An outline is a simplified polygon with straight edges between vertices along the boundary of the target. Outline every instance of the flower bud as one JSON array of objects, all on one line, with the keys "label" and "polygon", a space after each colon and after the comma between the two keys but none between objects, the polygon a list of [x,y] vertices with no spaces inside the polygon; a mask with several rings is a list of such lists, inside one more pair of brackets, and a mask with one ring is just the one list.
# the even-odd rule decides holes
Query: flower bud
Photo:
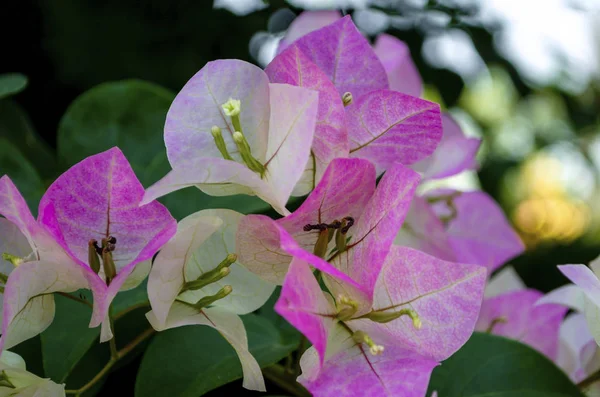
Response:
[{"label": "flower bud", "polygon": [[386,323],[392,321],[405,315],[411,318],[414,328],[419,329],[423,326],[420,318],[415,310],[411,309],[402,309],[402,310],[391,312],[373,311],[364,316],[365,317],[375,322],[380,323]]},{"label": "flower bud", "polygon": [[213,126],[211,129],[211,133],[214,139],[215,144],[224,159],[229,160],[233,160],[233,159],[230,155],[226,146],[226,144],[222,135],[221,130],[218,126]]},{"label": "flower bud", "polygon": [[232,117],[236,116],[240,116],[239,115],[241,111],[241,101],[236,99],[230,98],[227,102],[222,105],[223,110],[226,116]]},{"label": "flower bud", "polygon": [[233,139],[237,146],[241,157],[244,162],[249,169],[260,174],[262,178],[266,170],[263,164],[255,158],[252,154],[250,146],[242,132],[236,130],[233,135]]},{"label": "flower bud", "polygon": [[215,268],[209,271],[204,273],[195,280],[186,282],[182,288],[181,292],[184,292],[188,290],[198,290],[206,286],[216,282],[220,280],[229,275],[231,271],[229,268],[237,259],[237,254],[228,254],[225,259],[218,264]]},{"label": "flower bud", "polygon": [[230,98],[226,103],[222,105],[225,115],[231,117],[231,122],[234,128],[234,131],[239,131],[241,134],[242,130],[240,119],[239,116],[241,112],[241,101],[239,100]]},{"label": "flower bud", "polygon": [[355,314],[358,310],[359,305],[357,301],[352,300],[340,294],[337,301],[342,308],[338,312],[337,319],[341,321],[346,321],[351,319]]},{"label": "flower bud", "polygon": [[321,258],[325,258],[327,254],[327,250],[331,231],[327,229],[319,231],[319,235],[314,247],[313,254]]},{"label": "flower bud", "polygon": [[384,346],[375,344],[369,335],[362,331],[357,331],[353,333],[352,337],[356,343],[360,344],[364,343],[367,344],[372,355],[378,355],[384,352]]},{"label": "flower bud", "polygon": [[341,227],[341,228],[336,230],[335,235],[335,239],[336,247],[338,252],[341,253],[345,252],[347,248],[346,238],[346,234],[342,231],[346,226],[346,220],[342,220]]},{"label": "flower bud", "polygon": [[115,278],[117,273],[115,265],[113,260],[111,251],[106,246],[103,250],[102,255],[103,266],[106,278],[107,285],[109,285],[111,281]]},{"label": "flower bud", "polygon": [[219,269],[213,269],[212,271],[205,273],[195,280],[194,281],[186,282],[182,288],[181,292],[184,292],[188,290],[198,290],[203,288],[208,285],[212,284],[222,279],[230,274],[230,269],[227,267]]},{"label": "flower bud", "polygon": [[91,269],[97,274],[99,273],[100,269],[100,260],[97,253],[97,241],[93,239],[89,241],[88,246],[88,263]]},{"label": "flower bud", "polygon": [[351,93],[349,92],[345,92],[342,96],[342,100],[345,107],[349,105],[353,102],[353,97]]},{"label": "flower bud", "polygon": [[229,295],[232,291],[231,285],[227,285],[222,288],[214,295],[201,298],[194,306],[196,309],[200,310],[219,300],[224,298]]}]

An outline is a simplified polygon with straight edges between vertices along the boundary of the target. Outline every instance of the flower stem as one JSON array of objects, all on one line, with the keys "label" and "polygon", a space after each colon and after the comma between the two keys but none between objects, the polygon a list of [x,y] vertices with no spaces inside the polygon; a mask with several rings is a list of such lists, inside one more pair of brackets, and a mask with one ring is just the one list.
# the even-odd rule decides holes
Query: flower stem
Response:
[{"label": "flower stem", "polygon": [[116,352],[116,356],[111,358],[98,374],[95,375],[90,381],[80,388],[73,390],[65,390],[65,393],[71,395],[75,395],[75,397],[80,397],[84,393],[89,390],[106,375],[107,375],[113,366],[121,359],[127,355],[139,345],[155,333],[154,328],[149,328],[134,339],[122,349]]},{"label": "flower stem", "polygon": [[293,378],[290,380],[290,375],[283,366],[277,364],[263,369],[263,373],[266,378],[277,385],[279,387],[294,396],[301,397],[310,397],[311,395],[303,386],[296,382]]},{"label": "flower stem", "polygon": [[115,314],[114,319],[115,321],[118,320],[131,312],[141,308],[147,307],[151,306],[148,300],[147,300],[143,302],[129,307]]},{"label": "flower stem", "polygon": [[106,375],[107,375],[111,368],[116,364],[116,360],[111,359],[102,369],[102,370],[95,375],[90,381],[80,388],[76,390],[65,390],[65,394],[73,394],[77,397],[81,396],[84,393],[90,389],[99,381]]},{"label": "flower stem", "polygon": [[593,373],[589,376],[578,383],[577,382],[577,387],[582,390],[586,389],[594,383],[600,380],[600,370],[594,373]]},{"label": "flower stem", "polygon": [[111,356],[111,360],[118,360],[118,352],[116,344],[116,340],[114,322],[113,316],[109,313],[109,325],[111,329],[113,335],[111,339],[109,341]]},{"label": "flower stem", "polygon": [[57,294],[77,302],[82,303],[93,309],[93,307],[92,303],[84,299],[82,299],[71,294],[63,292],[57,292]]}]

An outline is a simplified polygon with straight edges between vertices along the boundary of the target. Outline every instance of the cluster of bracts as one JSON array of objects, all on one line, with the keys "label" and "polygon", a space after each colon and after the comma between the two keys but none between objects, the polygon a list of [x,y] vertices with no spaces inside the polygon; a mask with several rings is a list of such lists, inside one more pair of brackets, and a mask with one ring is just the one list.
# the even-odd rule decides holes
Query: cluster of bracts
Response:
[{"label": "cluster of bracts", "polygon": [[[101,342],[113,338],[108,309],[117,292],[133,288],[148,276],[149,322],[157,331],[192,324],[215,327],[235,349],[243,366],[244,388],[265,390],[260,367],[248,350],[246,331],[239,315],[255,311],[265,303],[279,284],[283,288],[274,310],[304,334],[313,345],[302,354],[300,382],[315,396],[354,396],[357,389],[370,396],[425,396],[432,369],[459,349],[477,329],[521,340],[556,361],[575,382],[597,369],[594,340],[582,313],[565,316],[569,306],[594,319],[600,306],[600,282],[588,266],[570,265],[560,269],[575,283],[547,295],[526,288],[509,266],[489,277],[524,247],[495,202],[483,192],[426,189],[429,182],[475,169],[479,139],[465,137],[458,124],[435,103],[421,99],[421,80],[404,43],[390,36],[380,35],[372,47],[349,19],[334,12],[303,13],[291,26],[273,61],[264,70],[241,60],[221,60],[208,63],[180,90],[167,115],[164,138],[172,171],[145,191],[118,147],[87,158],[64,173],[48,189],[40,202],[37,221],[7,175],[0,179],[0,239],[3,302],[2,319],[2,385],[24,390],[42,390],[45,395],[64,395],[64,387],[27,373],[6,350],[42,332],[54,319],[53,293],[68,293],[87,288],[94,296],[90,327],[102,326]],[[186,187],[195,187],[210,195],[256,194],[282,216],[278,219],[221,209],[202,210],[177,222],[156,198]],[[290,198],[308,196],[292,214],[285,208]],[[10,382],[19,373],[19,385]]]}]

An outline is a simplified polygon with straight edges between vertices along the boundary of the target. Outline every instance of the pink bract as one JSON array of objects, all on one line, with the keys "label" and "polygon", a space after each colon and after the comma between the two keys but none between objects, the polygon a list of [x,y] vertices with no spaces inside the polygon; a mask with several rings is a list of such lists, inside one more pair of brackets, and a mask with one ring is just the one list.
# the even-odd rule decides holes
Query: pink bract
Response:
[{"label": "pink bract", "polygon": [[[238,230],[238,244],[240,258],[250,270],[272,282],[281,283],[292,257],[300,255],[314,266],[321,269],[329,269],[327,273],[344,280],[345,285],[361,285],[367,301],[372,294],[378,272],[404,219],[419,180],[415,172],[399,164],[394,165],[383,177],[376,191],[374,190],[376,177],[374,166],[367,161],[359,159],[336,159],[330,164],[323,178],[301,207],[292,214],[277,221],[258,215],[250,215],[243,219]],[[318,231],[304,231],[303,227],[309,224],[330,223],[345,217],[352,217],[355,224],[349,230],[348,250],[341,255],[334,255],[331,259],[334,268],[347,275],[343,277],[332,269],[332,265],[310,253],[318,237]],[[326,281],[331,281],[330,287],[335,294],[343,292],[344,287],[326,277]],[[370,264],[361,260],[371,256]]]},{"label": "pink bract", "polygon": [[327,167],[334,158],[343,157],[348,157],[348,138],[344,119],[345,117],[344,106],[341,98],[332,82],[296,45],[292,45],[276,57],[264,70],[272,83],[283,83],[319,91],[319,103],[312,152],[313,161],[309,161],[306,172],[308,181],[304,182],[307,186],[297,194],[301,195],[309,193],[321,178]]},{"label": "pink bract", "polygon": [[408,46],[403,42],[395,37],[387,34],[380,34],[377,38],[373,47],[374,51],[385,68],[389,81],[389,89],[417,97],[420,97],[423,89],[420,75],[412,60]]},{"label": "pink bract", "polygon": [[[445,359],[465,343],[473,331],[482,297],[485,280],[485,269],[475,266],[448,263],[407,248],[393,247],[379,278],[375,293],[375,301],[370,311],[389,313],[408,308],[416,310],[422,322],[422,327],[417,330],[408,318],[402,317],[387,323],[377,323],[360,316],[339,323],[333,327],[338,310],[332,298],[321,290],[307,263],[294,259],[284,283],[280,300],[276,303],[276,311],[298,328],[313,343],[313,347],[306,352],[301,361],[303,374],[298,380],[316,395],[347,393],[340,385],[368,383],[368,388],[378,395],[395,396],[395,391],[404,395],[424,396],[431,371],[438,361]],[[352,334],[357,331],[366,332],[377,343],[386,348],[380,356],[372,356],[367,347],[353,341]],[[411,373],[412,383],[398,382],[406,373]]]},{"label": "pink bract", "polygon": [[368,42],[357,29],[348,15],[347,16],[320,29],[304,35],[294,42],[329,78],[338,90],[339,96],[349,91],[356,98],[377,89],[385,89],[389,87],[386,71]]},{"label": "pink bract", "polygon": [[351,156],[368,159],[376,165],[378,173],[383,172],[395,162],[399,162],[408,165],[425,158],[433,153],[442,138],[442,128],[440,108],[438,104],[393,91],[385,90],[376,90],[356,99],[347,108],[347,122]]},{"label": "pink bract", "polygon": [[[272,84],[263,70],[252,64],[238,60],[221,60],[208,63],[197,74],[192,77],[175,98],[167,115],[165,126],[165,143],[172,171],[148,189],[142,203],[146,203],[171,192],[187,187],[195,186],[208,194],[219,196],[238,194],[256,195],[270,204],[281,214],[288,214],[285,206],[295,186],[302,176],[309,158],[317,115],[319,93],[302,87],[296,87],[286,84]],[[222,106],[231,99],[239,101],[239,128],[246,139],[252,155],[264,168],[264,175],[252,170],[245,164],[233,139],[236,128]],[[225,158],[217,146],[212,133],[213,127],[217,127],[231,160]]]},{"label": "pink bract", "polygon": [[442,113],[443,136],[434,153],[429,157],[415,164],[413,168],[423,173],[424,179],[438,179],[456,175],[463,171],[477,169],[478,165],[475,158],[481,144],[481,140],[477,138],[469,138],[465,136],[457,122],[447,113]]},{"label": "pink bract", "polygon": [[490,330],[494,334],[517,340],[529,345],[542,353],[552,360],[557,359],[559,328],[567,311],[566,307],[553,304],[534,305],[543,294],[537,290],[527,289],[506,293],[484,300],[476,329],[482,332]]},{"label": "pink bract", "polygon": [[[352,384],[369,383],[370,390],[392,396],[394,392],[424,395],[432,368],[464,344],[473,331],[482,299],[486,276],[485,268],[477,266],[446,262],[411,249],[391,245],[402,223],[420,177],[415,172],[400,164],[391,166],[375,189],[375,169],[368,161],[359,159],[336,159],[330,164],[321,181],[298,210],[286,217],[275,221],[263,216],[249,215],[242,220],[237,236],[240,258],[248,268],[271,281],[280,282],[280,277],[285,276],[280,300],[276,303],[276,311],[304,333],[314,346],[303,358],[303,375],[299,380],[317,396],[343,392],[333,381],[355,369],[361,371]],[[327,250],[324,259],[311,253],[319,234],[316,230],[306,230],[303,226],[324,223],[328,224],[349,215],[356,219],[349,231],[346,251],[339,253]],[[386,323],[377,323],[367,317],[374,312],[389,316],[404,309],[415,309],[423,325],[417,330],[409,317],[401,317]],[[372,358],[367,348],[355,342],[351,336],[356,330],[365,332],[386,348],[382,356]],[[356,310],[352,317],[333,327],[345,298],[356,303]],[[310,265],[319,270],[332,296],[323,292],[311,271]],[[409,386],[396,382],[409,372],[416,383]],[[399,364],[409,366],[404,369],[397,368]]]},{"label": "pink bract", "polygon": [[[476,168],[475,156],[481,141],[476,138],[467,138],[458,125],[447,113],[442,116],[444,135],[440,143],[441,127],[438,117],[428,118],[424,115],[414,115],[408,120],[402,121],[401,126],[394,126],[392,121],[384,121],[389,125],[383,126],[385,115],[388,109],[381,110],[383,101],[372,101],[382,96],[372,92],[387,89],[414,97],[409,100],[398,95],[387,95],[386,104],[393,105],[389,112],[405,112],[412,106],[428,107],[428,102],[416,99],[422,94],[422,82],[418,71],[411,58],[409,50],[405,43],[393,36],[384,34],[378,36],[372,49],[365,40],[359,40],[349,16],[343,17],[336,11],[305,11],[291,23],[285,38],[279,43],[281,52],[293,43],[327,73],[327,68],[331,66],[330,58],[338,60],[343,58],[347,37],[352,37],[359,49],[360,57],[369,66],[346,73],[364,84],[359,90],[351,91],[355,101],[372,102],[376,111],[370,113],[376,116],[381,113],[379,122],[372,125],[363,122],[364,114],[355,110],[351,106],[347,109],[349,136],[351,143],[350,148],[355,157],[364,157],[374,162],[381,171],[390,160],[410,164],[419,161],[414,167],[421,172],[426,179],[442,178],[456,174],[464,170]],[[377,134],[369,131],[378,130],[379,125],[384,130],[394,128],[396,134],[387,134],[373,144],[357,152],[366,136],[366,141],[376,140]],[[380,72],[380,65],[384,68],[389,84],[383,85],[383,78],[364,77],[365,70],[376,70]],[[427,126],[427,133],[417,137],[411,136],[409,131],[402,131],[403,128],[413,132],[417,129],[412,125],[416,122]],[[340,96],[347,91],[339,80],[337,69],[335,74],[327,74],[337,88]],[[370,93],[373,97],[369,100],[361,97]],[[334,33],[344,32],[343,40]],[[420,144],[414,145],[415,139]],[[378,72],[372,76],[380,76]]]},{"label": "pink bract", "polygon": [[[91,328],[100,325],[106,318],[111,301],[126,282],[138,263],[151,259],[155,252],[175,234],[176,223],[165,207],[156,202],[140,207],[139,203],[145,192],[123,154],[117,147],[105,152],[89,157],[69,169],[52,184],[40,202],[38,222],[34,220],[20,195],[8,178],[4,176],[0,196],[5,198],[0,204],[0,212],[18,226],[23,234],[28,237],[36,255],[32,262],[27,262],[17,267],[7,282],[5,291],[3,333],[1,343],[6,348],[23,340],[23,335],[31,337],[40,332],[51,322],[54,314],[53,301],[47,312],[36,309],[34,302],[51,297],[51,292],[72,292],[81,288],[90,288],[94,296],[94,310],[90,324]],[[112,236],[117,239],[116,248],[113,254],[117,275],[108,286],[102,277],[104,273],[95,274],[87,263],[88,242],[93,239],[99,240]],[[25,312],[29,312],[31,324],[38,322],[43,325],[23,330],[24,323],[20,320]],[[103,327],[103,340],[111,339],[110,329]],[[17,331],[22,334],[15,339]]]},{"label": "pink bract", "polygon": [[[462,192],[452,200],[457,215],[449,220],[446,232],[457,262],[477,264],[485,267],[491,272],[495,270],[510,259],[522,253],[525,248],[518,234],[514,231],[499,205],[486,193],[474,191],[475,192]],[[444,202],[439,201],[432,206],[438,216],[449,216],[451,211]]]}]

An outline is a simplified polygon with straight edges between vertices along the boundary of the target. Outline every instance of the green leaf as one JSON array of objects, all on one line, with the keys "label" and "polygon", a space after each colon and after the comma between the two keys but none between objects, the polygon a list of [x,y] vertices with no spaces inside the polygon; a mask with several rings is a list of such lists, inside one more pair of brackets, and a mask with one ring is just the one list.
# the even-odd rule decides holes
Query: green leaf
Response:
[{"label": "green leaf", "polygon": [[0,75],[0,99],[16,94],[20,92],[27,86],[28,80],[26,76],[22,74],[18,73],[8,73]]},{"label": "green leaf", "polygon": [[39,135],[35,130],[29,118],[23,109],[17,104],[10,100],[0,100],[0,137],[10,141],[35,168],[42,178],[50,182],[53,181],[59,171],[54,154],[50,147]]},{"label": "green leaf", "polygon": [[[163,130],[166,114],[174,97],[173,93],[157,85],[137,80],[126,80],[101,84],[84,93],[72,103],[60,122],[58,134],[58,149],[59,157],[70,166],[86,157],[117,146],[124,152],[141,182],[147,187],[165,175],[170,169],[163,140]],[[205,194],[194,188],[188,188],[171,194],[161,199],[176,218],[180,219],[199,210],[209,208],[229,208],[244,213],[265,211],[269,206],[257,197],[241,196],[213,197]]]},{"label": "green leaf", "polygon": [[434,370],[430,384],[428,395],[436,389],[440,397],[539,397],[546,396],[550,397],[583,396],[576,386],[570,381],[566,375],[544,356],[530,347],[515,341],[492,335],[480,333],[475,333],[465,345],[456,353]]},{"label": "green leaf", "polygon": [[9,141],[0,136],[0,176],[7,174],[19,189],[21,193],[25,198],[30,208],[34,214],[40,199],[44,192],[44,186],[41,179],[36,170],[17,148]]},{"label": "green leaf", "polygon": [[[77,364],[97,341],[100,331],[100,327],[88,328],[92,312],[90,307],[55,293],[56,313],[53,322],[41,335],[43,362],[46,376],[59,383],[65,382],[68,377]],[[79,292],[75,292],[72,296],[79,296]],[[90,294],[86,294],[91,303]]]},{"label": "green leaf", "polygon": [[[232,347],[214,329],[204,326],[186,326],[165,331],[156,335],[143,357],[136,383],[136,396],[173,397],[195,397],[242,377],[242,372],[238,357]],[[251,314],[242,317],[248,334],[250,350],[262,368],[276,363],[295,349],[297,344],[286,342],[281,338],[277,328],[265,318]]]},{"label": "green leaf", "polygon": [[44,371],[42,359],[40,336],[35,337],[27,340],[11,348],[10,351],[11,351],[19,355],[25,360],[27,371],[44,378]]}]

